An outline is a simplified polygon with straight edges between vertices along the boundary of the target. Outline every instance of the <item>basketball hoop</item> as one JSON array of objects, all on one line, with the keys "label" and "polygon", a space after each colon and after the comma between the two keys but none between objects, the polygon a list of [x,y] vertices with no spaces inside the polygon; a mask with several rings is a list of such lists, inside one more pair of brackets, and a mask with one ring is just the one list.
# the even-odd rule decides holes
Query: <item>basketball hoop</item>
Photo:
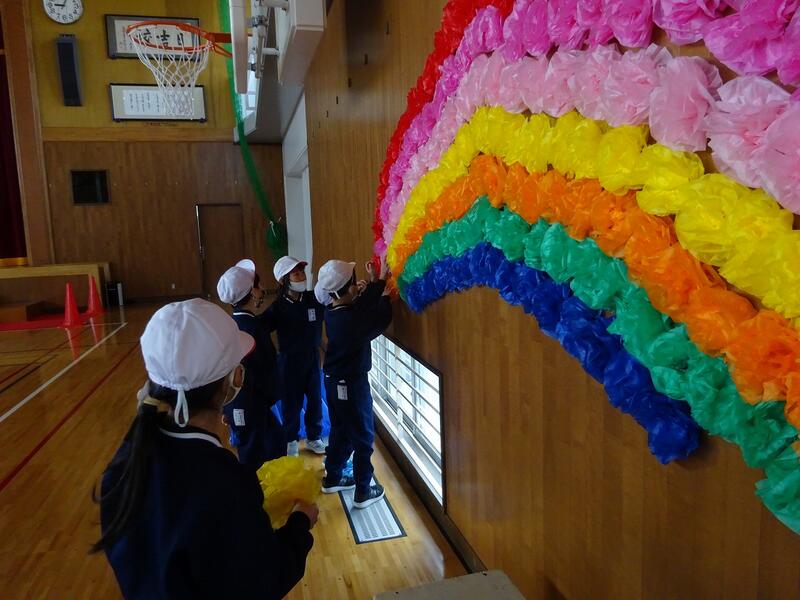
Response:
[{"label": "basketball hoop", "polygon": [[208,64],[208,58],[211,51],[226,57],[232,57],[231,53],[219,44],[231,42],[230,34],[208,32],[190,24],[173,21],[159,20],[152,20],[133,24],[126,28],[126,32],[140,60],[153,74],[164,98],[166,111],[171,115],[192,117],[194,113],[194,89],[198,77]]}]

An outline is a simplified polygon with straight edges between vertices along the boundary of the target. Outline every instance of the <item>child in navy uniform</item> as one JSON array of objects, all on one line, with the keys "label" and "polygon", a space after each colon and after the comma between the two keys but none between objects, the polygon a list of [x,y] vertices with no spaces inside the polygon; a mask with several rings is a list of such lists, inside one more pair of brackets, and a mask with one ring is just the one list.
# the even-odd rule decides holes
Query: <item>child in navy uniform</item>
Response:
[{"label": "child in navy uniform", "polygon": [[306,397],[305,423],[306,433],[306,449],[318,454],[324,454],[326,445],[322,440],[322,407],[320,384],[320,357],[319,353],[324,315],[324,306],[319,303],[311,292],[307,291],[305,268],[307,263],[286,255],[277,261],[273,273],[280,286],[279,296],[263,314],[271,329],[277,330],[279,348],[278,365],[283,386],[282,411],[288,456],[297,456],[299,451],[300,415]]},{"label": "child in navy uniform", "polygon": [[[371,341],[379,336],[391,322],[392,310],[390,301],[385,292],[386,265],[382,263],[380,277],[376,277],[371,263],[366,264],[371,281],[362,288],[356,281],[354,264],[332,259],[320,269],[317,290],[318,296],[327,293],[332,301],[326,312],[325,321],[328,341],[324,364],[326,394],[331,421],[331,430],[326,462],[327,473],[322,485],[323,493],[332,493],[355,487],[354,508],[364,508],[383,498],[384,491],[381,485],[371,485],[373,469],[370,459],[373,451],[374,435],[373,407],[368,374],[371,368]],[[352,451],[353,455],[353,478],[341,474]]]},{"label": "child in navy uniform", "polygon": [[[242,376],[240,362],[253,346],[254,338],[240,331],[221,308],[204,300],[197,299],[167,305],[155,313],[141,337],[141,348],[148,376],[133,423],[102,478],[100,504],[102,536],[91,551],[105,551],[116,576],[123,596],[128,600],[222,598],[282,598],[301,580],[313,541],[310,531],[319,516],[316,506],[297,504],[284,527],[274,531],[263,507],[263,495],[255,473],[239,464],[216,436],[222,404],[235,398]],[[158,412],[160,404],[169,412]]]},{"label": "child in navy uniform", "polygon": [[261,289],[253,261],[244,259],[226,271],[219,280],[217,290],[221,300],[233,306],[233,318],[240,330],[249,333],[256,341],[254,351],[243,360],[245,372],[244,385],[237,399],[224,407],[224,420],[231,430],[232,443],[236,446],[240,461],[256,470],[265,462],[286,455],[286,442],[282,426],[271,409],[278,399],[278,382],[277,355],[271,337],[268,323],[263,316],[265,291]]}]

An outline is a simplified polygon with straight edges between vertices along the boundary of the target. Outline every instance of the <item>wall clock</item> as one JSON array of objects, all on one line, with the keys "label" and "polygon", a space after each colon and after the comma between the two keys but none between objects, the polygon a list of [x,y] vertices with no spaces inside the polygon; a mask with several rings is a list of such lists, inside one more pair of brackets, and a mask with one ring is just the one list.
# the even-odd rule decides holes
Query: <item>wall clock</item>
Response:
[{"label": "wall clock", "polygon": [[62,24],[68,24],[73,23],[80,19],[83,13],[83,6],[81,0],[43,0],[44,9],[47,15],[53,20]]}]

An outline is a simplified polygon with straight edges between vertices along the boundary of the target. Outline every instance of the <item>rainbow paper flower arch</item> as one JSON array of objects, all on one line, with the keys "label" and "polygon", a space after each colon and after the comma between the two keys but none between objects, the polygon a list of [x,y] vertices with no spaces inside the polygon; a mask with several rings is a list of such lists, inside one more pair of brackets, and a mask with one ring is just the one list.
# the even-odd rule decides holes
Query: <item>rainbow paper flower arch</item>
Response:
[{"label": "rainbow paper flower arch", "polygon": [[[800,232],[794,229],[794,213],[800,212],[800,103],[785,89],[761,76],[773,70],[784,84],[800,83],[800,0],[450,0],[433,48],[389,145],[380,178],[374,226],[376,255],[387,257],[400,296],[418,312],[445,294],[475,286],[494,287],[508,303],[521,306],[604,386],[613,405],[631,416],[647,431],[650,450],[663,463],[686,457],[697,447],[701,429],[738,446],[747,465],[766,471],[756,493],[780,520],[800,534],[800,463],[796,450],[800,420]],[[654,24],[662,28],[675,45],[703,40],[717,59],[741,75],[724,84],[716,67],[700,57],[674,57],[667,49],[650,43]],[[708,149],[719,173],[707,173],[696,152]],[[613,38],[630,49],[621,52]]]}]

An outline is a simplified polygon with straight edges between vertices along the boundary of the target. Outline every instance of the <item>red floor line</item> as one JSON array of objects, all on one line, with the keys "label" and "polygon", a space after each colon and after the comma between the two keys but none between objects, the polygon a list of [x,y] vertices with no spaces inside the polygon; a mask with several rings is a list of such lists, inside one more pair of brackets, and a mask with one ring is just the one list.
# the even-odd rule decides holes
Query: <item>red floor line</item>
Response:
[{"label": "red floor line", "polygon": [[82,331],[73,336],[71,332],[67,331],[67,340],[52,348],[45,349],[44,354],[36,358],[32,361],[24,365],[19,369],[13,372],[2,379],[0,379],[0,384],[1,384],[20,372],[31,365],[38,362],[49,354],[61,348],[71,341],[80,337],[87,330],[82,330]]},{"label": "red floor line", "polygon": [[132,352],[137,348],[138,344],[131,347],[109,370],[102,378],[95,383],[92,387],[73,407],[40,441],[0,483],[0,493],[4,490],[19,473],[70,418],[76,414],[80,408],[88,399],[113,373]]},{"label": "red floor line", "polygon": [[32,374],[53,358],[50,358],[38,364],[21,376],[4,387],[0,388],[0,396],[4,393],[9,389],[18,383],[22,381],[27,377]]},{"label": "red floor line", "polygon": [[[33,363],[26,363],[8,375],[1,379],[0,380],[0,384],[4,383],[4,382],[13,377],[19,373],[32,364]],[[32,361],[35,362],[37,361]]]}]

